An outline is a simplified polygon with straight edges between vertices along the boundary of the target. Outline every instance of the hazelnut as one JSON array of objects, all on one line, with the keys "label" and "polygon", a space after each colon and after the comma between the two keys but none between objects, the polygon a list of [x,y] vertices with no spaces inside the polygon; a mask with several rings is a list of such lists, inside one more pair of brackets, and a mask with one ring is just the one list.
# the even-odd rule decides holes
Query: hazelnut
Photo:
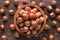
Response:
[{"label": "hazelnut", "polygon": [[29,19],[29,15],[25,13],[24,12],[23,17],[24,20],[28,20]]},{"label": "hazelnut", "polygon": [[36,21],[32,21],[31,24],[32,26],[36,26],[37,24],[37,22]]},{"label": "hazelnut", "polygon": [[8,19],[8,17],[7,16],[3,16],[3,21],[7,21]]},{"label": "hazelnut", "polygon": [[45,6],[44,2],[41,2],[40,1],[39,6],[43,8],[44,6],[45,8]]},{"label": "hazelnut", "polygon": [[25,9],[26,11],[30,11],[32,9],[28,6],[26,6]]},{"label": "hazelnut", "polygon": [[0,25],[0,29],[2,30],[6,27],[3,25],[4,24]]},{"label": "hazelnut", "polygon": [[16,35],[14,35],[17,39],[19,37],[19,33],[17,32],[13,33]]},{"label": "hazelnut", "polygon": [[6,35],[2,35],[1,40],[7,40],[7,36]]},{"label": "hazelnut", "polygon": [[37,18],[36,20],[37,24],[38,24],[42,23],[40,22],[40,18]]},{"label": "hazelnut", "polygon": [[9,6],[9,2],[10,4],[9,0],[5,0],[4,3],[5,6]]},{"label": "hazelnut", "polygon": [[19,2],[19,0],[14,0],[14,5],[16,5],[17,6]]},{"label": "hazelnut", "polygon": [[58,26],[57,31],[60,32],[60,27],[59,28]]},{"label": "hazelnut", "polygon": [[36,5],[36,1],[32,1],[31,4],[32,5]]},{"label": "hazelnut", "polygon": [[32,30],[34,29],[31,25],[29,29]]},{"label": "hazelnut", "polygon": [[56,8],[55,12],[59,14],[60,14],[60,8]]},{"label": "hazelnut", "polygon": [[50,6],[47,6],[47,10],[50,11],[52,11],[52,6],[48,5]]},{"label": "hazelnut", "polygon": [[25,26],[30,26],[30,21],[25,21]]},{"label": "hazelnut", "polygon": [[29,0],[23,0],[21,1],[25,4],[28,3]]},{"label": "hazelnut", "polygon": [[13,30],[15,29],[15,25],[14,24],[10,24],[10,29]]},{"label": "hazelnut", "polygon": [[24,25],[24,23],[18,24],[20,26],[18,27],[23,27]]},{"label": "hazelnut", "polygon": [[58,15],[57,18],[60,22],[60,15]]},{"label": "hazelnut", "polygon": [[35,13],[38,11],[37,8],[34,8],[32,9],[34,14]]},{"label": "hazelnut", "polygon": [[46,15],[46,21],[48,19],[48,15]]},{"label": "hazelnut", "polygon": [[42,14],[39,12],[38,12],[35,14],[35,18],[39,18]]},{"label": "hazelnut", "polygon": [[35,18],[35,14],[31,13],[29,14],[30,18],[31,19]]},{"label": "hazelnut", "polygon": [[47,40],[46,37],[43,37],[42,40]]},{"label": "hazelnut", "polygon": [[32,32],[28,30],[26,33],[28,35],[32,34],[30,33]]},{"label": "hazelnut", "polygon": [[42,17],[40,17],[40,22],[41,24],[44,20],[44,18]]},{"label": "hazelnut", "polygon": [[5,14],[5,12],[6,12],[4,8],[1,8],[0,11],[1,14]]},{"label": "hazelnut", "polygon": [[50,15],[51,18],[54,18],[55,17],[55,13],[53,12],[51,12]]},{"label": "hazelnut", "polygon": [[32,34],[35,35],[36,35],[37,32],[34,30],[32,30]]},{"label": "hazelnut", "polygon": [[28,27],[24,27],[24,32],[27,32],[28,31]]},{"label": "hazelnut", "polygon": [[9,9],[9,14],[12,15],[14,15],[14,10],[12,8],[10,11]]},{"label": "hazelnut", "polygon": [[54,5],[52,6],[57,5],[57,1],[56,0],[52,0],[52,5]]},{"label": "hazelnut", "polygon": [[45,26],[45,30],[49,30],[50,28],[50,27],[47,23]]},{"label": "hazelnut", "polygon": [[53,27],[54,26],[58,25],[57,24],[57,23],[54,19],[52,22]]},{"label": "hazelnut", "polygon": [[23,22],[23,18],[21,17],[20,16],[17,20],[18,23],[22,23]]},{"label": "hazelnut", "polygon": [[40,24],[37,24],[35,29],[36,31],[40,30],[41,26]]},{"label": "hazelnut", "polygon": [[18,5],[18,9],[22,9],[22,6],[20,5]]},{"label": "hazelnut", "polygon": [[16,18],[19,18],[19,14],[16,14]]},{"label": "hazelnut", "polygon": [[24,16],[22,15],[26,12],[24,10],[20,10],[19,15],[20,16]]},{"label": "hazelnut", "polygon": [[49,35],[49,39],[52,40],[54,40],[54,35],[50,34],[52,35]]}]

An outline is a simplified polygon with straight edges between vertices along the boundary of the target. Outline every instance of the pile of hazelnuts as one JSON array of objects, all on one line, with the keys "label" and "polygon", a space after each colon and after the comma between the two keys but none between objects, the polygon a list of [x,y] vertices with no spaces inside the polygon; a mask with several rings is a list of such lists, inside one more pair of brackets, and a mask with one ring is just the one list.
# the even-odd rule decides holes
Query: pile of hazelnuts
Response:
[{"label": "pile of hazelnuts", "polygon": [[19,29],[21,34],[23,33],[23,34],[28,36],[37,35],[41,29],[44,23],[44,19],[45,20],[43,16],[43,12],[42,14],[39,9],[35,7],[31,6],[25,6],[24,8],[20,8],[20,11],[18,8],[19,12],[15,14],[15,20],[17,21],[13,21],[17,23],[16,24]]},{"label": "pile of hazelnuts", "polygon": [[[37,8],[32,8],[28,6],[26,7],[25,8],[20,10],[20,11],[16,16],[17,20],[16,18],[17,25],[19,28],[20,32],[25,34],[29,36],[32,35],[36,35],[38,33],[42,26],[43,21],[44,21],[42,13],[40,12],[39,11]],[[57,20],[60,22],[60,8],[57,8],[56,5],[57,5],[57,1],[56,0],[52,0],[51,4],[53,5],[51,5],[45,6],[44,2],[40,2],[39,5],[39,7],[44,8],[45,8],[50,12],[48,17],[48,15],[46,15],[46,19],[48,20],[49,18],[49,16],[52,20],[51,24],[52,23],[51,25],[55,27],[58,23],[56,22],[58,21],[54,20],[55,16]],[[5,15],[6,11],[6,9],[5,8],[1,8],[0,10],[0,14],[4,15],[2,18],[4,22],[8,21],[8,17]],[[8,7],[10,4],[10,0],[4,0],[4,1],[3,5]],[[11,30],[14,30],[15,29],[15,25],[14,24],[10,24],[10,26],[9,26]],[[50,25],[46,24],[45,26],[45,30],[48,30],[52,27]],[[4,30],[5,29],[5,25],[3,24],[0,25],[0,30]],[[9,14],[12,15],[14,15],[14,10],[12,8],[10,11],[9,9]],[[52,40],[54,40],[54,35],[52,33],[50,36],[49,34],[49,39]],[[17,6],[19,2],[19,0],[12,0],[14,1],[14,5],[16,5]],[[6,35],[2,35],[1,39],[2,37],[2,40],[6,40],[7,36]],[[14,35],[15,33],[15,37],[19,37],[19,32],[15,32]],[[31,4],[32,5],[36,5],[37,4],[36,1],[32,1]],[[60,26],[58,26],[57,31],[58,32],[60,33]],[[22,0],[23,3],[28,3],[28,1],[26,0]],[[47,40],[46,37],[43,37],[42,40]],[[56,7],[55,10],[55,12],[53,11],[53,7]],[[20,6],[18,6],[18,9],[22,7]],[[59,16],[56,17],[56,16],[57,14]],[[28,14],[28,15],[27,16],[27,14]]]}]

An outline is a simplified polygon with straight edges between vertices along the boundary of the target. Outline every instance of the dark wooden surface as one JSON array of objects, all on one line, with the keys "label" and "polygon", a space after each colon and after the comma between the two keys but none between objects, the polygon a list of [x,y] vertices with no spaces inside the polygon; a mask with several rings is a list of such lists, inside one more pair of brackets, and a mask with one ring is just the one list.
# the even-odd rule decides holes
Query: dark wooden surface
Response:
[{"label": "dark wooden surface", "polygon": [[[20,35],[20,37],[19,38],[15,38],[14,35],[15,30],[14,32],[10,30],[9,26],[11,23],[15,23],[13,22],[14,18],[13,17],[15,16],[10,16],[8,12],[10,9],[14,9],[16,13],[16,11],[17,7],[14,6],[13,1],[14,0],[9,0],[10,2],[10,3],[9,7],[7,7],[3,6],[3,4],[4,0],[0,0],[0,7],[2,7],[6,9],[6,14],[4,15],[8,16],[9,20],[7,22],[3,22],[1,14],[0,15],[0,24],[4,24],[5,26],[5,27],[4,31],[1,31],[0,29],[0,40],[1,40],[1,36],[4,34],[7,35],[7,40],[42,40],[42,37],[46,37],[48,39],[46,40],[50,40],[48,38],[49,34],[53,34],[55,36],[55,40],[60,40],[60,34],[58,33],[57,33],[56,29],[59,25],[60,27],[60,22],[56,20],[57,19],[55,17],[54,20],[55,20],[58,22],[57,26],[55,27],[54,28],[51,24],[51,19],[49,18],[47,22],[47,25],[48,23],[51,27],[52,28],[48,31],[45,31],[45,30],[38,36],[40,37],[35,37],[29,38],[29,39],[25,37]],[[56,7],[60,7],[60,0],[57,0],[57,4],[58,3]],[[46,9],[43,9],[45,13],[49,16],[49,14]],[[37,4],[43,0],[36,0]],[[50,0],[46,0],[48,1]],[[49,3],[51,3],[50,1]],[[56,16],[57,16],[57,15],[56,14]]]}]

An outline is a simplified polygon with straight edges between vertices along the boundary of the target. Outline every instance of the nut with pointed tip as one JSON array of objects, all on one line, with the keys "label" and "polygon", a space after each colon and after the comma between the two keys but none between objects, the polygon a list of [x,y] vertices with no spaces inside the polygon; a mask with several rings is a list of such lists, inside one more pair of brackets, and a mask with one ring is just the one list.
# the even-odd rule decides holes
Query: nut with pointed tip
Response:
[{"label": "nut with pointed tip", "polygon": [[15,25],[14,24],[10,24],[10,29],[13,30],[15,29]]},{"label": "nut with pointed tip", "polygon": [[1,40],[7,40],[7,36],[6,35],[2,35]]},{"label": "nut with pointed tip", "polygon": [[58,27],[57,29],[57,33],[58,31],[60,34],[60,27]]},{"label": "nut with pointed tip", "polygon": [[49,35],[49,39],[52,40],[54,40],[54,35],[50,34],[52,35]]},{"label": "nut with pointed tip", "polygon": [[57,14],[60,14],[60,8],[56,8],[55,11]]},{"label": "nut with pointed tip", "polygon": [[18,32],[15,32],[14,35],[17,39],[19,36],[20,36]]},{"label": "nut with pointed tip", "polygon": [[4,3],[5,6],[9,6],[9,2],[10,4],[9,0],[5,0]]},{"label": "nut with pointed tip", "polygon": [[1,26],[0,24],[0,29],[3,30],[4,30],[5,26],[2,24]]},{"label": "nut with pointed tip", "polygon": [[3,21],[7,21],[8,19],[8,17],[7,16],[3,16]]},{"label": "nut with pointed tip", "polygon": [[32,5],[36,5],[36,1],[32,1],[31,4]]},{"label": "nut with pointed tip", "polygon": [[4,8],[1,8],[0,11],[1,14],[5,14],[5,12],[6,12]]},{"label": "nut with pointed tip", "polygon": [[14,0],[14,5],[16,5],[17,6],[19,2],[19,0]]},{"label": "nut with pointed tip", "polygon": [[14,15],[14,10],[12,8],[10,11],[9,9],[9,14],[12,15]]},{"label": "nut with pointed tip", "polygon": [[57,18],[60,22],[60,15],[58,15]]}]

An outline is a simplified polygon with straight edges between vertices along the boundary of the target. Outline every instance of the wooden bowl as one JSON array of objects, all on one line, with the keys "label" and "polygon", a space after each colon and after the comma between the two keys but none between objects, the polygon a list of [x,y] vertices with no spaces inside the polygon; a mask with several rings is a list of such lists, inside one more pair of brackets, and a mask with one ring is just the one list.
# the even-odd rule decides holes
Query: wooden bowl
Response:
[{"label": "wooden bowl", "polygon": [[[41,28],[37,34],[35,36],[40,34],[43,30],[46,24],[46,17],[43,10],[39,7],[36,5],[26,5],[21,8],[23,8],[27,6],[34,7],[38,9],[43,15],[44,20],[43,23],[42,27]],[[22,9],[18,9],[15,14],[14,17],[14,22],[16,29],[20,34],[21,32],[21,31],[17,25],[16,18],[17,20],[16,15],[20,13],[18,12]],[[24,34],[22,35],[25,35],[27,37],[29,36]],[[30,35],[29,37],[33,36],[34,35]]]}]

